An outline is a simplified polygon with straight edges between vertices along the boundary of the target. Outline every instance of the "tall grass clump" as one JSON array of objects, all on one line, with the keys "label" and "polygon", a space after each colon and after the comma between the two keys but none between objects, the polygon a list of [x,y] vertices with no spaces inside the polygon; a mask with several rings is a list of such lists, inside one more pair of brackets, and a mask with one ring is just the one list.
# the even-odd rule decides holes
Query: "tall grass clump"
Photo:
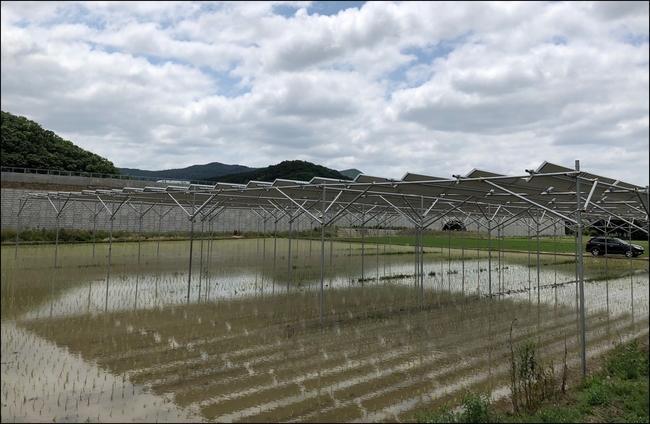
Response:
[{"label": "tall grass clump", "polygon": [[530,340],[526,340],[515,346],[513,342],[512,335],[513,320],[510,331],[510,379],[511,397],[513,408],[516,413],[523,409],[528,412],[532,412],[538,409],[542,402],[556,397],[558,393],[557,384],[553,363],[543,364],[540,360],[536,344]]}]

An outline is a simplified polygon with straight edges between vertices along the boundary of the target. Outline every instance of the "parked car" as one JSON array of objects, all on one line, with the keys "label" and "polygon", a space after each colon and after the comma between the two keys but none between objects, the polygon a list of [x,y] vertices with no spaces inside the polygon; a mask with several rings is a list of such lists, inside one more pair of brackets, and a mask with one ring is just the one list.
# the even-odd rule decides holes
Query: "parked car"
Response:
[{"label": "parked car", "polygon": [[618,238],[608,237],[593,237],[586,243],[586,250],[595,256],[606,254],[623,254],[628,257],[635,257],[644,253],[644,249],[642,246],[631,244]]}]

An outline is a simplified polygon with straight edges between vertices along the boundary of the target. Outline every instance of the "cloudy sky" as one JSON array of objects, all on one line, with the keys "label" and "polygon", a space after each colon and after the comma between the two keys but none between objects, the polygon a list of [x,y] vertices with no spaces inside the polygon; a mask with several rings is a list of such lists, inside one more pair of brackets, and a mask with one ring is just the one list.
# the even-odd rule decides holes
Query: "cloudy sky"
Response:
[{"label": "cloudy sky", "polygon": [[1,110],[30,118],[79,146],[111,160],[116,166],[156,170],[216,162],[262,167],[298,158],[336,169],[356,168],[367,174],[399,179],[408,171],[443,177],[467,173],[476,168],[515,176],[548,160],[571,168],[579,158],[583,170],[641,185],[648,185],[649,155],[649,2],[526,2],[520,3],[396,2],[1,2]]}]

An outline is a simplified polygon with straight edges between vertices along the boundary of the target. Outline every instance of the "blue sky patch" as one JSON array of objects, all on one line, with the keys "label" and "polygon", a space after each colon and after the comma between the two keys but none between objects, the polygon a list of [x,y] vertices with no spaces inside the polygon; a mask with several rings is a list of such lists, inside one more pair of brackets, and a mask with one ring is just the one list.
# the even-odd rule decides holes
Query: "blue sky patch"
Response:
[{"label": "blue sky patch", "polygon": [[103,17],[97,15],[93,15],[88,8],[81,4],[75,3],[71,3],[69,7],[65,8],[61,7],[57,9],[56,15],[50,20],[44,23],[45,28],[51,28],[58,25],[65,24],[69,25],[78,24],[82,24],[101,31],[105,29],[106,21]]},{"label": "blue sky patch", "polygon": [[555,35],[551,40],[551,42],[555,45],[567,45],[567,38],[563,36]]},{"label": "blue sky patch", "polygon": [[[309,15],[319,14],[317,15],[329,16],[336,15],[341,11],[351,8],[356,8],[360,9],[365,3],[365,1],[316,1],[306,8]],[[274,13],[289,18],[293,17],[295,13],[300,7],[294,5],[280,4],[272,6]]]},{"label": "blue sky patch", "polygon": [[16,22],[15,22],[11,25],[13,25],[19,28],[25,28],[29,26],[30,24],[28,20],[24,19],[21,20]]},{"label": "blue sky patch", "polygon": [[649,43],[649,36],[647,35],[641,34],[637,35],[629,33],[623,37],[623,42],[630,44],[634,46],[639,46],[645,43]]},{"label": "blue sky patch", "polygon": [[280,15],[286,18],[290,18],[294,16],[296,11],[300,8],[298,6],[281,4],[276,4],[278,5],[273,5],[273,11],[275,14]]},{"label": "blue sky patch", "polygon": [[356,8],[360,9],[367,2],[363,1],[316,1],[309,6],[307,10],[310,15],[316,14],[328,16],[337,15],[340,11],[345,10],[351,8]]},{"label": "blue sky patch", "polygon": [[423,47],[417,46],[409,47],[401,50],[402,54],[416,57],[415,59],[395,69],[386,75],[388,86],[386,95],[389,99],[392,92],[399,89],[415,87],[420,85],[431,77],[431,72],[424,72],[417,78],[409,77],[408,72],[419,66],[425,67],[430,65],[438,58],[445,58],[455,49],[458,44],[466,40],[469,33],[451,40],[442,40],[436,44]]},{"label": "blue sky patch", "polygon": [[217,71],[207,66],[199,68],[202,73],[210,77],[214,82],[217,94],[223,96],[230,98],[234,98],[250,92],[250,87],[239,85],[241,78],[237,77],[233,77],[229,75],[229,71],[223,72]]}]

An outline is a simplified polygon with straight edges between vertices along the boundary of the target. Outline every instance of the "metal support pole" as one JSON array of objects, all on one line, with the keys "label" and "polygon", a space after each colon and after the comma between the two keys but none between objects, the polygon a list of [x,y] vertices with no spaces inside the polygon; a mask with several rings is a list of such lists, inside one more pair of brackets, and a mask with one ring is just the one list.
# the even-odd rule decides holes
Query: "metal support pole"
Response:
[{"label": "metal support pole", "polygon": [[424,269],[423,264],[424,260],[423,253],[424,255],[423,246],[423,239],[424,227],[423,229],[424,221],[424,203],[423,196],[421,196],[420,222],[419,226],[420,228],[420,256],[419,260],[420,276],[420,306],[423,307],[424,305],[424,295],[423,291],[424,283]]},{"label": "metal support pole", "polygon": [[378,285],[380,280],[379,275],[379,227],[379,223],[376,227],[376,231],[375,235],[376,239],[376,282]]},{"label": "metal support pole", "polygon": [[461,293],[464,294],[465,271],[465,266],[464,262],[465,258],[464,254],[465,240],[465,231],[466,229],[464,223],[461,229],[461,254],[462,270],[462,274],[461,279],[462,277],[461,288]]},{"label": "metal support pole", "polygon": [[321,273],[320,286],[319,309],[319,323],[322,328],[323,322],[323,308],[324,286],[324,273],[325,251],[325,216],[326,190],[326,186],[323,185],[322,207],[321,216]]},{"label": "metal support pole", "polygon": [[257,238],[256,251],[257,255],[259,255],[260,243],[260,221],[261,217],[259,216],[258,215],[257,224]]},{"label": "metal support pole", "polygon": [[488,229],[488,286],[489,296],[491,299],[492,295],[492,286],[491,263],[491,216],[488,216],[488,223],[487,221]]},{"label": "metal support pole", "polygon": [[361,228],[362,234],[362,241],[361,262],[361,277],[362,285],[363,285],[365,278],[364,268],[365,248],[365,204],[362,204],[362,219],[361,224],[362,224]]},{"label": "metal support pole", "polygon": [[112,197],[112,207],[111,214],[109,218],[110,219],[109,242],[108,252],[107,273],[106,282],[105,305],[105,321],[106,319],[106,315],[108,307],[108,298],[110,274],[111,261],[112,257],[112,239],[114,222],[115,212],[115,207],[114,203],[116,198]]},{"label": "metal support pole", "polygon": [[262,253],[262,266],[260,287],[260,291],[262,298],[264,295],[264,279],[266,268],[266,224],[267,220],[265,216],[262,219],[263,230]]},{"label": "metal support pole", "polygon": [[539,217],[539,209],[537,210],[536,223],[536,230],[537,252],[537,286],[538,302],[538,306],[540,303],[541,296],[540,291],[540,240]]},{"label": "metal support pole", "polygon": [[[159,217],[158,233],[157,248],[157,258],[159,258],[160,250],[161,233],[162,223],[162,219],[164,215],[162,213],[160,214]],[[162,212],[162,206],[161,207],[161,212]]]},{"label": "metal support pole", "polygon": [[531,275],[531,224],[527,222],[527,239],[528,261],[528,284],[529,302],[532,301]]},{"label": "metal support pole", "polygon": [[140,202],[139,221],[138,243],[138,259],[137,263],[139,267],[140,264],[141,250],[141,243],[142,223],[142,217],[143,219],[142,210],[142,202]]},{"label": "metal support pole", "polygon": [[448,233],[448,279],[449,289],[451,292],[451,230],[449,224],[447,229]]},{"label": "metal support pole", "polygon": [[[649,246],[650,248],[650,213],[646,213],[646,227],[648,239]],[[646,186],[645,188],[646,192],[646,209],[647,211],[650,207],[650,186]],[[648,270],[650,274],[650,261],[648,261]],[[650,252],[646,253],[650,255]]]},{"label": "metal support pole", "polygon": [[296,218],[296,223],[297,235],[295,238],[295,242],[296,246],[295,247],[295,251],[296,251],[298,255],[300,251],[299,247],[300,233],[300,216],[299,214]]},{"label": "metal support pole", "polygon": [[96,202],[94,205],[94,216],[93,223],[94,221],[93,228],[93,239],[92,256],[94,259],[95,255],[96,235],[96,230],[97,218],[98,214],[96,210],[97,206]]},{"label": "metal support pole", "polygon": [[417,225],[414,225],[414,234],[413,243],[414,249],[413,264],[412,262],[414,273],[414,279],[413,283],[415,288],[417,288],[418,281],[419,281],[418,277],[418,273],[419,265],[418,267],[419,257],[418,245],[419,237],[419,229]]},{"label": "metal support pole", "polygon": [[553,227],[554,251],[554,274],[555,292],[557,298],[557,222],[556,222]]},{"label": "metal support pole", "polygon": [[18,245],[19,236],[20,226],[20,215],[18,215],[18,219],[16,232],[16,236],[15,251],[14,257],[15,261],[17,259]]},{"label": "metal support pole", "polygon": [[209,236],[207,246],[207,254],[206,275],[208,279],[206,286],[206,301],[209,301],[209,298],[211,289],[210,278],[212,274],[211,261],[212,257],[213,241],[213,220],[211,217],[208,222],[208,228]]},{"label": "metal support pole", "polygon": [[[581,350],[581,357],[582,377],[586,378],[586,346],[585,323],[585,310],[584,287],[584,269],[582,241],[581,192],[580,177],[579,173],[576,177],[577,219],[577,237],[578,271],[579,297]],[[580,164],[579,160],[575,160],[575,171],[580,172]]]},{"label": "metal support pole", "polygon": [[57,212],[56,221],[56,232],[55,247],[54,264],[54,268],[58,267],[57,266],[58,249],[59,239],[59,230],[60,226],[59,222],[60,218],[60,214],[58,213]]},{"label": "metal support pole", "polygon": [[[630,290],[631,312],[632,327],[634,330],[635,324],[634,301],[634,275],[632,261],[632,254],[629,258],[630,274]],[[628,227],[628,241],[631,246],[632,243],[632,227],[630,224]]]},{"label": "metal support pole", "polygon": [[312,256],[312,242],[314,229],[313,226],[313,222],[310,218],[309,238],[309,256],[310,260]]},{"label": "metal support pole", "polygon": [[332,267],[333,261],[333,249],[334,231],[336,227],[337,226],[333,226],[332,229],[332,231],[330,233],[330,246],[329,263],[330,267]]},{"label": "metal support pole", "polygon": [[200,260],[199,277],[198,300],[199,303],[201,299],[202,280],[203,274],[203,257],[204,235],[204,223],[205,219],[201,219],[201,230],[200,253]]},{"label": "metal support pole", "polygon": [[481,244],[480,231],[480,227],[479,220],[476,221],[477,225],[477,293],[480,297],[480,275],[481,271],[480,264],[480,248]]},{"label": "metal support pole", "polygon": [[273,283],[272,290],[272,294],[274,294],[275,278],[276,273],[277,241],[277,225],[278,219],[274,219],[274,241],[273,260],[273,264],[272,285]]},{"label": "metal support pole", "polygon": [[195,198],[196,192],[193,192],[192,208],[191,225],[190,243],[189,256],[188,276],[187,299],[188,305],[190,301],[191,281],[192,271],[193,249],[194,227],[195,215],[196,209],[195,202]]},{"label": "metal support pole", "polygon": [[502,264],[501,260],[502,254],[502,244],[503,230],[500,224],[497,228],[497,254],[498,264],[497,269],[498,285],[498,289],[499,299],[503,294],[504,290],[502,284]]},{"label": "metal support pole", "polygon": [[290,287],[291,269],[291,265],[292,243],[292,230],[293,220],[291,216],[289,218],[289,226],[288,245],[288,249],[287,272],[287,295],[289,292]]}]

